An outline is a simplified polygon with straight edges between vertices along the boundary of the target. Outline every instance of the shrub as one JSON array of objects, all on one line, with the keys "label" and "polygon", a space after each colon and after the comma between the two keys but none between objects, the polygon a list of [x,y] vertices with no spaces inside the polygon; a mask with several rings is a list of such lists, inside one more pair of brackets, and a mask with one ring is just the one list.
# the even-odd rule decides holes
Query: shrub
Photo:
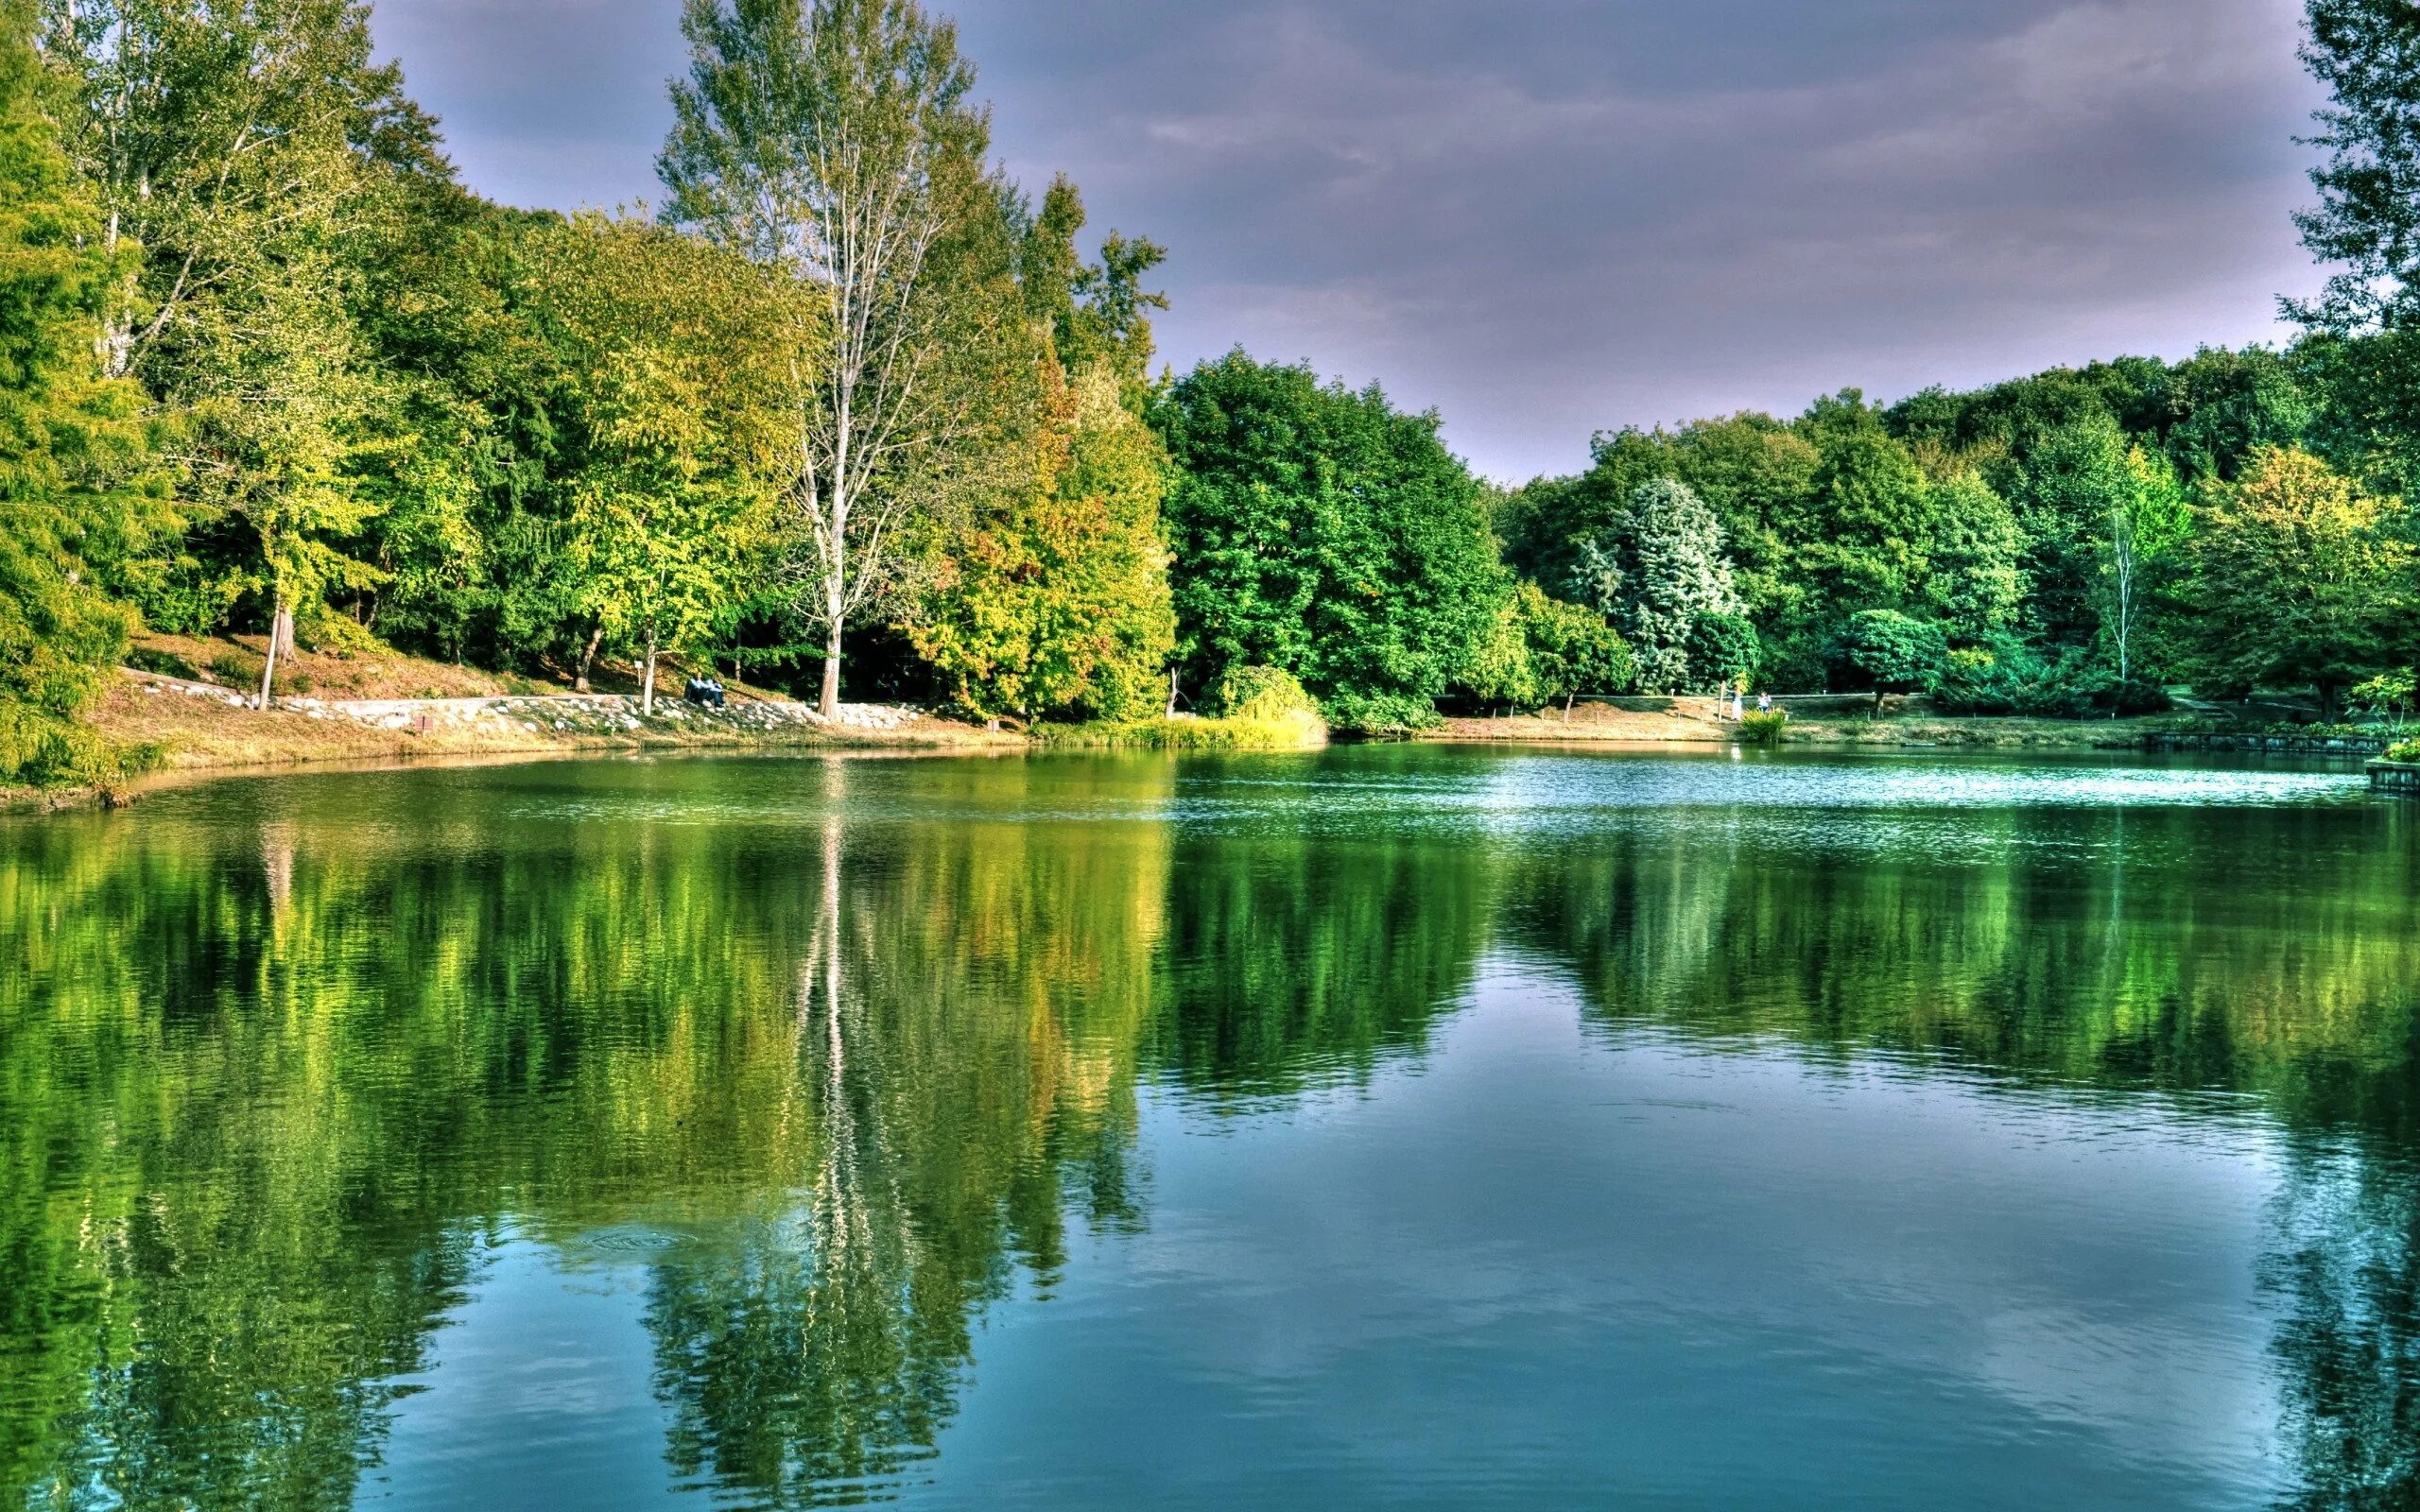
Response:
[{"label": "shrub", "polygon": [[1313,699],[1291,674],[1267,667],[1246,666],[1231,670],[1219,686],[1219,701],[1226,713],[1208,718],[1107,720],[1070,725],[1036,727],[1035,735],[1046,743],[1063,746],[1103,746],[1177,748],[1296,749],[1325,745],[1329,730]]},{"label": "shrub", "polygon": [[1362,734],[1392,736],[1433,726],[1442,722],[1433,706],[1426,700],[1398,694],[1339,694],[1326,700],[1323,711],[1328,722],[1338,728]]},{"label": "shrub", "polygon": [[80,719],[58,716],[23,705],[0,703],[0,783],[23,783],[40,787],[69,785],[103,785],[157,765],[158,753],[154,747],[127,746],[109,740]]},{"label": "shrub", "polygon": [[1752,713],[1744,714],[1739,722],[1741,737],[1749,744],[1771,747],[1785,744],[1787,737],[1788,713],[1777,710],[1770,713]]},{"label": "shrub", "polygon": [[2392,762],[2411,764],[2420,762],[2420,739],[2411,739],[2399,743],[2387,749],[2383,754],[2383,759]]},{"label": "shrub", "polygon": [[1953,651],[1946,656],[1933,696],[1941,713],[2060,718],[2158,713],[2171,706],[2164,687],[2139,677],[2121,683],[2104,662],[2084,648],[2071,648],[2054,662],[2046,662],[2032,647],[2007,636],[1984,645]]},{"label": "shrub", "polygon": [[256,683],[261,676],[264,664],[262,659],[231,649],[219,652],[209,662],[209,671],[220,679],[238,686]]},{"label": "shrub", "polygon": [[189,680],[199,680],[197,669],[183,658],[172,652],[147,647],[136,647],[130,651],[125,660],[127,665],[139,670]]},{"label": "shrub", "polygon": [[2377,739],[2384,733],[2377,728],[2343,723],[2300,723],[2283,721],[2273,722],[2263,728],[2261,734],[2308,740],[2350,739]]},{"label": "shrub", "polygon": [[1218,699],[1223,713],[1232,718],[1280,719],[1305,713],[1317,716],[1318,705],[1294,676],[1281,669],[1265,666],[1241,666],[1230,669],[1219,684]]}]

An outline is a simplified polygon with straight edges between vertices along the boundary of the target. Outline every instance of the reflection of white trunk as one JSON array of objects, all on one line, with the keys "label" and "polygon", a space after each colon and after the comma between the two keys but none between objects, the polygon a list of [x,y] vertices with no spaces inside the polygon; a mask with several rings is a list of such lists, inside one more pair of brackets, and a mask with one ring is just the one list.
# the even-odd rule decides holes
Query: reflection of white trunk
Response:
[{"label": "reflection of white trunk", "polygon": [[[825,1042],[824,1046],[822,1168],[816,1206],[816,1230],[821,1263],[835,1267],[856,1234],[858,1217],[853,1196],[859,1160],[855,1114],[848,1098],[846,1043],[843,1021],[840,921],[841,821],[837,807],[825,816],[822,830],[822,905],[809,952],[821,961]],[[827,768],[827,783],[837,775]]]},{"label": "reflection of white trunk", "polygon": [[[842,900],[845,825],[841,805],[846,765],[835,759],[824,764],[827,804],[821,834],[821,899],[802,979],[801,1039],[812,1020],[811,1000],[820,986],[821,1003],[821,1165],[808,1221],[822,1285],[838,1288],[841,1276],[904,1275],[912,1268],[917,1248],[908,1205],[891,1166],[883,1115],[890,1092],[879,1083],[885,1070],[878,1057],[869,1060],[863,1041],[865,1005],[846,1000]],[[869,1075],[878,1078],[861,1103],[852,1092]],[[850,1055],[853,1028],[860,1041],[856,1057]]]},{"label": "reflection of white trunk", "polygon": [[264,871],[269,908],[273,919],[283,917],[290,902],[295,860],[295,829],[291,824],[282,821],[263,827],[262,838]]}]

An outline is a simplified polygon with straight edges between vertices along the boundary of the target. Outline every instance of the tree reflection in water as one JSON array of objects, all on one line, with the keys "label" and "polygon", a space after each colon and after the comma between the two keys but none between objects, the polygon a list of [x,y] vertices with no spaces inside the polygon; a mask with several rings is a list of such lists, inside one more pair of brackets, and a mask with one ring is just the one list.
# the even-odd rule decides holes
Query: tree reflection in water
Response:
[{"label": "tree reflection in water", "polygon": [[[1957,851],[1917,841],[1854,859],[1721,816],[1524,839],[1375,820],[1366,832],[1169,816],[1181,770],[1219,783],[1249,767],[1104,762],[727,764],[418,774],[370,783],[233,784],[131,822],[98,816],[0,828],[0,1481],[26,1505],[339,1506],[379,1458],[398,1386],[476,1281],[482,1244],[507,1225],[552,1244],[638,1216],[697,1236],[649,1261],[645,1314],[673,1470],[746,1500],[797,1505],[875,1496],[918,1474],[954,1412],[984,1310],[1020,1286],[1047,1297],[1068,1264],[1071,1225],[1125,1233],[1149,1221],[1137,1099],[1151,1085],[1210,1117],[1417,1057],[1492,958],[1567,976],[1603,1036],[1647,1025],[1716,1053],[1743,1042],[1831,1063],[1882,1053],[2030,1086],[2128,1097],[2248,1093],[2215,1116],[2273,1120],[2285,1149],[2264,1280],[2275,1301],[2280,1442],[2310,1508],[2418,1505],[2419,950],[2411,847],[2347,841],[2344,817],[2318,811],[1966,814]],[[2212,886],[2204,858],[2250,847],[2302,868]]]}]

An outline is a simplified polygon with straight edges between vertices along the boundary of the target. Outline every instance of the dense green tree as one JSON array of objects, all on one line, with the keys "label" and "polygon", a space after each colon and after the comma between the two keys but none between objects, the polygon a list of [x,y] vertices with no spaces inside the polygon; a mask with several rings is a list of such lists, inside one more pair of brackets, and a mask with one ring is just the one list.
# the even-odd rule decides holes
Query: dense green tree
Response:
[{"label": "dense green tree", "polygon": [[2015,622],[2027,595],[2028,583],[2023,562],[2025,541],[2008,502],[1973,469],[1962,469],[1933,486],[1933,529],[1923,601],[1936,618],[1963,641],[1979,642],[2009,628]]},{"label": "dense green tree", "polygon": [[2306,451],[2271,448],[2256,454],[2238,481],[2213,487],[2194,541],[2191,587],[2203,670],[2212,688],[2243,692],[2260,686],[2316,687],[2328,718],[2341,690],[2409,657],[2412,552],[2409,541],[2395,537],[2387,506]]},{"label": "dense green tree", "polygon": [[332,591],[358,591],[377,576],[353,541],[378,506],[361,472],[394,464],[388,406],[349,318],[366,216],[398,178],[442,175],[431,122],[403,96],[398,70],[372,62],[367,7],[358,0],[50,0],[44,41],[73,83],[66,138],[79,172],[99,199],[104,250],[137,245],[145,253],[106,312],[102,352],[110,373],[137,377],[184,434],[186,530],[160,536],[158,552],[112,565],[112,580],[163,623],[211,629],[239,602],[279,648],[296,613],[313,619]]},{"label": "dense green tree", "polygon": [[1493,624],[1475,645],[1471,662],[1459,681],[1470,695],[1482,702],[1525,707],[1560,699],[1566,714],[1580,694],[1626,692],[1635,683],[1635,665],[1629,646],[1598,611],[1548,596],[1533,583],[1522,582],[1505,598]]},{"label": "dense green tree", "polygon": [[2137,443],[2128,449],[2119,485],[2110,495],[2102,538],[2103,555],[2100,600],[2103,634],[2113,651],[2119,683],[2129,682],[2138,672],[2135,657],[2139,632],[2159,582],[2186,542],[2191,524],[2182,488],[2166,458]]},{"label": "dense green tree", "polygon": [[28,0],[0,0],[0,782],[61,781],[98,775],[112,764],[112,752],[78,717],[124,650],[128,615],[97,591],[86,557],[95,537],[118,530],[130,512],[126,490],[145,441],[132,417],[142,397],[130,382],[103,378],[94,351],[121,266],[97,246],[98,215],[76,184],[41,96],[41,71]]},{"label": "dense green tree", "polygon": [[2030,587],[2028,627],[2038,635],[2062,644],[2085,644],[2099,631],[2100,591],[2108,523],[2133,487],[2127,465],[2131,445],[2124,432],[2107,416],[2094,416],[2042,436],[2013,476],[2010,494],[2028,545],[2024,568]]},{"label": "dense green tree", "polygon": [[1714,691],[1737,689],[1753,681],[1762,660],[1762,644],[1754,623],[1743,614],[1716,612],[1700,615],[1691,626],[1688,645],[1690,662],[1700,686]]},{"label": "dense green tree", "polygon": [[562,536],[578,610],[609,642],[640,656],[643,703],[651,713],[657,657],[662,651],[693,652],[706,644],[725,610],[747,593],[746,575],[760,570],[789,395],[787,353],[765,338],[796,323],[784,306],[798,296],[730,251],[644,222],[585,215],[561,236],[548,310],[564,359],[562,405],[570,454],[562,481],[569,506]]},{"label": "dense green tree", "polygon": [[1905,605],[1917,593],[1927,575],[1932,528],[1931,493],[1912,455],[1856,390],[1816,402],[1799,423],[1799,432],[1816,447],[1820,459],[1806,504],[1789,529],[1792,574],[1807,585],[1810,596],[1832,612]]},{"label": "dense green tree", "polygon": [[1857,682],[1874,689],[1877,713],[1886,693],[1928,690],[1941,675],[1948,652],[1939,626],[1892,610],[1864,610],[1846,617],[1836,633],[1834,655],[1837,662]]},{"label": "dense green tree", "polygon": [[1181,474],[1167,504],[1172,582],[1186,683],[1200,691],[1233,665],[1266,664],[1295,673],[1340,724],[1393,724],[1418,719],[1465,664],[1506,587],[1487,533],[1479,485],[1440,439],[1437,417],[1400,414],[1375,387],[1357,391],[1321,383],[1307,368],[1258,363],[1239,351],[1200,366],[1177,382],[1154,416]]},{"label": "dense green tree", "polygon": [[1736,585],[1746,614],[1769,622],[1790,617],[1807,591],[1793,563],[1787,530],[1805,514],[1805,502],[1814,493],[1824,458],[1815,445],[1780,421],[1763,414],[1742,413],[1720,420],[1689,422],[1676,431],[1670,449],[1671,475],[1687,484],[1714,512],[1722,528],[1726,553],[1736,567]]},{"label": "dense green tree", "polygon": [[980,714],[1133,718],[1159,709],[1175,635],[1159,516],[1167,480],[1167,457],[1156,437],[1121,402],[1119,380],[1104,362],[1052,398],[1053,421],[1041,437],[1034,478],[948,540],[946,556],[931,576],[909,630],[917,650],[953,682],[959,701]]},{"label": "dense green tree", "polygon": [[546,312],[553,282],[568,263],[559,216],[502,210],[481,202],[443,178],[418,176],[399,180],[357,222],[354,316],[364,351],[382,369],[383,423],[394,438],[361,484],[377,507],[362,554],[383,576],[376,592],[348,607],[382,639],[422,654],[499,667],[529,666],[550,658],[569,665],[584,639],[553,524],[569,501],[556,498],[548,482],[565,455],[559,404],[569,358]]},{"label": "dense green tree", "polygon": [[1117,378],[1123,399],[1140,412],[1153,345],[1149,311],[1167,309],[1166,295],[1142,287],[1142,280],[1166,258],[1166,249],[1145,239],[1130,239],[1114,231],[1104,238],[1098,262],[1085,264],[1075,239],[1087,221],[1079,189],[1063,174],[1054,179],[1037,211],[1018,210],[1017,269],[1028,317],[1042,326],[1063,372],[1077,375],[1103,366]]},{"label": "dense green tree", "polygon": [[2206,347],[2168,370],[2160,391],[2165,451],[2187,484],[2207,476],[2232,478],[2255,448],[2296,444],[2306,438],[2321,410],[2320,380],[2308,362],[2267,348],[2249,347],[2239,351]]}]

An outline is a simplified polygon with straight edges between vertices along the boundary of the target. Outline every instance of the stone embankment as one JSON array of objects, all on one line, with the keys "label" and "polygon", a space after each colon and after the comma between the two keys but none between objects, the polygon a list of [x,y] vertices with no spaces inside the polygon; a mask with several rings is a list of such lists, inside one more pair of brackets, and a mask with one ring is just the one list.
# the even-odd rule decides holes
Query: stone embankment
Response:
[{"label": "stone embankment", "polygon": [[2311,737],[2253,733],[2226,734],[2182,732],[2154,732],[2144,736],[2144,747],[2152,751],[2177,752],[2238,752],[2351,757],[2373,756],[2386,749],[2390,743],[2385,737]]},{"label": "stone embankment", "polygon": [[2371,784],[2376,791],[2420,797],[2420,764],[2380,761],[2369,763],[2368,769]]},{"label": "stone embankment", "polygon": [[[903,730],[925,717],[917,710],[877,705],[842,705],[829,720],[812,706],[791,700],[757,697],[734,698],[721,708],[692,703],[674,696],[658,696],[650,715],[638,696],[615,694],[564,694],[417,698],[343,699],[283,696],[272,699],[273,710],[315,720],[340,720],[408,734],[519,730],[529,735],[560,734],[568,738],[634,736],[648,730],[767,734],[813,730],[840,733],[890,733]],[[251,709],[251,696],[222,686],[132,671],[127,674],[152,695],[199,698],[239,709]]]}]

